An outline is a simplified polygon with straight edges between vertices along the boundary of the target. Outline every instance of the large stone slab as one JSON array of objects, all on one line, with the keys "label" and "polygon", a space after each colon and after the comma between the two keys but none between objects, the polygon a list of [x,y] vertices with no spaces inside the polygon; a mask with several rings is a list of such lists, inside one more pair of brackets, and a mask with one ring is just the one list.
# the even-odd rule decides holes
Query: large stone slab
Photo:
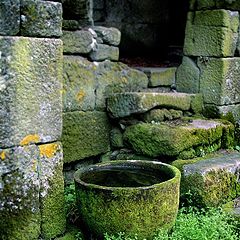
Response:
[{"label": "large stone slab", "polygon": [[[138,92],[132,92],[134,93],[127,92],[129,93],[115,94],[109,97],[107,101],[107,108],[112,117],[116,118],[121,117],[125,117],[131,115],[131,114],[142,113],[146,112],[156,107],[170,108],[187,111],[187,110],[191,110],[191,103],[197,100],[194,95],[182,93],[160,93]],[[201,106],[201,99],[197,99],[199,100]]]},{"label": "large stone slab", "polygon": [[184,54],[190,56],[206,56],[223,57],[234,56],[234,52],[235,53],[238,36],[237,30],[239,25],[239,16],[238,12],[233,12],[225,10],[214,10],[210,11],[201,11],[193,13],[189,12],[187,20],[186,33],[185,37],[184,50]]},{"label": "large stone slab", "polygon": [[41,213],[41,236],[45,239],[51,239],[63,233],[65,229],[66,221],[65,203],[64,194],[63,164],[63,155],[61,143],[57,142],[55,143],[45,144],[39,146],[39,166],[40,170],[39,174],[40,184],[40,191]]},{"label": "large stone slab", "polygon": [[63,49],[64,53],[71,54],[87,54],[91,52],[95,46],[94,41],[94,39],[92,35],[89,31],[85,30],[80,30],[78,31],[63,31],[63,35],[61,39],[62,39],[64,47]]},{"label": "large stone slab", "polygon": [[25,36],[38,37],[60,37],[62,34],[62,7],[61,3],[46,1],[25,0],[21,2],[21,35]]},{"label": "large stone slab", "polygon": [[184,56],[181,64],[177,69],[176,76],[176,85],[177,91],[181,92],[190,93],[198,93],[199,91],[199,85],[200,71],[197,65],[191,58]]},{"label": "large stone slab", "polygon": [[63,69],[63,77],[64,83],[63,90],[64,88],[63,95],[64,111],[74,111],[78,110],[83,111],[93,110],[95,107],[96,97],[95,93],[96,85],[95,73],[97,66],[84,58],[75,56],[64,56]]},{"label": "large stone slab", "polygon": [[197,64],[201,72],[200,81],[200,92],[203,94],[204,102],[209,104],[222,105],[228,105],[238,103],[240,102],[240,58],[206,58],[208,59],[199,58]]},{"label": "large stone slab", "polygon": [[39,194],[40,190],[40,185],[38,177],[38,162],[39,152],[37,147],[32,145],[32,146],[17,147],[9,149],[0,149],[0,223],[1,239],[19,240],[26,239],[37,239],[40,234],[40,221],[41,217],[40,210]]},{"label": "large stone slab", "polygon": [[182,166],[182,178],[181,191],[183,196],[190,191],[196,205],[204,207],[215,207],[227,202],[239,196],[240,192],[239,174],[240,168],[240,153],[226,153],[219,156],[215,157],[208,158],[203,160],[199,160],[189,164],[185,160],[185,165]]},{"label": "large stone slab", "polygon": [[141,67],[136,69],[143,71],[148,77],[149,79],[149,87],[167,86],[171,86],[175,84],[175,77],[176,69],[175,67],[163,68],[145,67]]},{"label": "large stone slab", "polygon": [[97,88],[96,91],[96,108],[99,110],[106,110],[106,99],[111,95],[116,93],[131,92],[137,92],[143,89],[146,89],[148,84],[148,78],[143,72],[133,69],[122,63],[113,62],[105,61],[98,64],[98,67],[96,73]]},{"label": "large stone slab", "polygon": [[20,29],[20,0],[5,0],[0,2],[0,35],[16,35],[19,33]]},{"label": "large stone slab", "polygon": [[0,146],[5,147],[9,147],[19,145],[24,145],[32,143],[56,141],[61,136],[62,120],[62,44],[61,40],[17,37],[0,37],[0,47],[1,55],[0,64],[2,70],[0,74]]},{"label": "large stone slab", "polygon": [[124,141],[130,145],[137,153],[152,157],[165,156],[173,156],[177,157],[185,154],[190,151],[195,150],[194,155],[197,156],[200,148],[208,147],[216,145],[219,149],[223,145],[231,145],[233,138],[233,126],[229,123],[224,124],[219,121],[195,119],[189,122],[184,120],[182,123],[177,122],[177,124],[165,123],[157,124],[141,123],[134,125],[128,127],[124,133]]},{"label": "large stone slab", "polygon": [[109,138],[110,130],[110,125],[106,113],[94,111],[95,112],[84,112],[79,111],[75,112],[63,113],[63,131],[62,138],[64,157],[64,161],[65,163],[74,161],[101,154],[109,151],[110,147],[110,142]]}]

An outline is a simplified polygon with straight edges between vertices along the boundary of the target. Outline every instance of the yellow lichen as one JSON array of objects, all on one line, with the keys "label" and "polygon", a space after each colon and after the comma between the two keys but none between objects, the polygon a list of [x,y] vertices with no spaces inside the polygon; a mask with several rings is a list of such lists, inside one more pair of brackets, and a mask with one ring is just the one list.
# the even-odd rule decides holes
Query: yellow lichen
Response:
[{"label": "yellow lichen", "polygon": [[0,153],[0,157],[3,161],[6,157],[6,155],[4,151],[3,151],[1,152]]},{"label": "yellow lichen", "polygon": [[37,170],[37,160],[33,159],[35,160],[32,160],[32,170],[35,171]]},{"label": "yellow lichen", "polygon": [[36,143],[40,141],[40,137],[36,134],[31,134],[33,135],[28,135],[21,140],[20,145],[23,145],[21,146],[26,145],[32,143]]},{"label": "yellow lichen", "polygon": [[58,144],[52,143],[54,144],[47,144],[39,146],[40,154],[41,158],[42,157],[52,158],[55,154],[58,149]]},{"label": "yellow lichen", "polygon": [[76,96],[76,100],[80,102],[83,100],[86,94],[85,93],[83,90],[80,90],[77,94]]}]

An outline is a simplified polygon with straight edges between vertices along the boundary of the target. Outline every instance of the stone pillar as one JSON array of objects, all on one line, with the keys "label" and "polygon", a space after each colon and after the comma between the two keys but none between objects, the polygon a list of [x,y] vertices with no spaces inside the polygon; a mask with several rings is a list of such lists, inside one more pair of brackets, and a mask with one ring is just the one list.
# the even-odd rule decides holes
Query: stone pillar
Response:
[{"label": "stone pillar", "polygon": [[178,91],[190,93],[202,93],[204,101],[206,112],[208,116],[213,117],[230,116],[238,121],[240,118],[240,93],[239,89],[240,85],[240,80],[239,35],[239,16],[240,6],[239,1],[227,1],[223,0],[219,1],[192,0],[190,3],[190,10],[188,14],[185,36],[184,51],[184,55],[182,63],[178,69],[176,83]]},{"label": "stone pillar", "polygon": [[59,141],[62,129],[62,41],[56,38],[61,37],[62,8],[60,3],[48,1],[21,0],[7,0],[0,3],[0,64],[1,68],[0,77],[0,206],[0,230],[2,239],[36,239],[40,236],[45,239],[50,239],[62,233],[65,228],[64,195],[64,188],[62,168],[63,160],[61,143]]}]

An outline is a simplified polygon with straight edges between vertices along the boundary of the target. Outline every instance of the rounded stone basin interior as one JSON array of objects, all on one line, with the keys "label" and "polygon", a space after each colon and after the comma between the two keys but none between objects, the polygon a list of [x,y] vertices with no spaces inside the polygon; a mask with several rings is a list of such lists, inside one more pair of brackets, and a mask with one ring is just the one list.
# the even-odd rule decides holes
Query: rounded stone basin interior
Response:
[{"label": "rounded stone basin interior", "polygon": [[138,164],[133,164],[129,163],[120,165],[122,164],[113,165],[109,164],[88,168],[83,171],[81,171],[77,178],[85,185],[91,184],[106,187],[135,187],[133,188],[140,187],[146,187],[161,183],[167,181],[171,179],[175,176],[175,173],[168,167],[164,165],[154,164],[150,164],[145,166]]}]

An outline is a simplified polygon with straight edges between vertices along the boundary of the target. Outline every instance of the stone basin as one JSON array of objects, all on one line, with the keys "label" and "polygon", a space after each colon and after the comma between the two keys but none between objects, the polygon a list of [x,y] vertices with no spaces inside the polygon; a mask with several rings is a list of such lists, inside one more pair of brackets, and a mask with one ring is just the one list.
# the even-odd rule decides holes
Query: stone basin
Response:
[{"label": "stone basin", "polygon": [[83,220],[91,232],[100,237],[106,233],[111,234],[116,234],[123,231],[128,236],[133,236],[138,233],[139,239],[151,239],[156,231],[160,229],[170,230],[174,224],[178,210],[179,200],[180,170],[170,165],[155,161],[123,160],[119,160],[89,166],[78,170],[74,176],[76,188],[77,203],[80,215]]}]

